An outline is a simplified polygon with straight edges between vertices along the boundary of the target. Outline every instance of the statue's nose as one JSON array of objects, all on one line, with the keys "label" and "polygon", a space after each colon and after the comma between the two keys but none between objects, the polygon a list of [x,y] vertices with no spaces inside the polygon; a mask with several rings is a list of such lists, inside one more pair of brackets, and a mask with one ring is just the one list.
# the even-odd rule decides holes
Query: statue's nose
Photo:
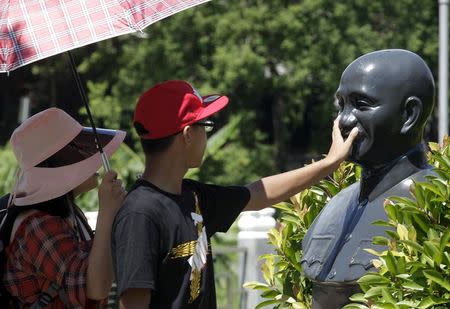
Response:
[{"label": "statue's nose", "polygon": [[344,109],[340,115],[339,127],[341,131],[344,136],[348,136],[348,135],[353,128],[357,126],[357,120],[356,118],[350,110],[346,109]]}]

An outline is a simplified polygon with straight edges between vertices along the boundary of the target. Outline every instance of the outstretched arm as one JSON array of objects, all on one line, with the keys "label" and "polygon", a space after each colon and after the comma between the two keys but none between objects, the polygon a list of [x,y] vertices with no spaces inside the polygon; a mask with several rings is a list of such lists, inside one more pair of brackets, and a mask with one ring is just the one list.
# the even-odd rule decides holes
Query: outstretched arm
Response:
[{"label": "outstretched arm", "polygon": [[332,145],[326,157],[321,160],[300,168],[283,173],[263,178],[253,183],[247,185],[251,195],[250,200],[244,210],[259,210],[270,206],[280,202],[311,186],[333,172],[339,165],[343,161],[347,158],[352,148],[352,144],[358,133],[357,127],[353,129],[345,141],[339,129],[339,117],[334,121],[332,137]]}]

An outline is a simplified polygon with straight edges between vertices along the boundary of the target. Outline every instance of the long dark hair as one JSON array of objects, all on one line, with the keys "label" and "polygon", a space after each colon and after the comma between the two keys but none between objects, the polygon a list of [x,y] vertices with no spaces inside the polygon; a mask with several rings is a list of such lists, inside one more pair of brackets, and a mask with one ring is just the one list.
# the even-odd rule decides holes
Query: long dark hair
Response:
[{"label": "long dark hair", "polygon": [[72,191],[64,195],[50,200],[39,203],[23,206],[19,206],[13,205],[8,211],[12,215],[23,211],[27,209],[34,209],[42,211],[54,216],[58,216],[62,218],[67,218],[71,213],[71,208],[74,204],[74,197]]},{"label": "long dark hair", "polygon": [[73,194],[70,192],[62,196],[43,202],[30,205],[23,206],[11,205],[7,210],[7,214],[4,222],[1,228],[0,232],[0,239],[2,243],[5,248],[9,243],[10,239],[10,235],[15,221],[18,216],[23,212],[27,210],[38,210],[43,211],[53,216],[57,216],[63,218],[69,217],[71,213],[71,209],[73,201]]},{"label": "long dark hair", "polygon": [[[22,212],[29,209],[39,210],[45,212],[50,215],[60,217],[64,219],[69,217],[73,213],[82,220],[84,225],[88,227],[88,223],[86,218],[83,213],[74,202],[74,197],[73,190],[63,195],[49,200],[34,204],[23,206],[12,205],[8,210],[8,215],[6,221],[8,228],[12,228],[15,218]],[[36,165],[36,167],[47,168],[55,168],[76,163],[81,161],[89,157],[95,153],[95,151],[89,151],[76,143],[78,137],[85,138],[82,131],[77,137],[57,152],[48,158]],[[88,229],[91,234],[90,228]]]}]

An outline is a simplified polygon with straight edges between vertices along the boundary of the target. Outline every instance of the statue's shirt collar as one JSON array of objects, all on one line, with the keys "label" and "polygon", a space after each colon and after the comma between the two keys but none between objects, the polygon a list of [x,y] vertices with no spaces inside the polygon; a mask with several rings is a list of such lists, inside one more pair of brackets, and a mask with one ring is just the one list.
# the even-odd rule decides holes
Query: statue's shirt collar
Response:
[{"label": "statue's shirt collar", "polygon": [[425,152],[426,148],[424,144],[419,144],[400,157],[390,162],[375,172],[369,173],[365,173],[363,170],[363,177],[361,180],[361,185],[364,185],[364,182],[369,182],[372,180],[376,179],[377,183],[368,196],[369,203],[394,186],[418,171],[425,169],[430,169],[433,167],[427,164]]}]

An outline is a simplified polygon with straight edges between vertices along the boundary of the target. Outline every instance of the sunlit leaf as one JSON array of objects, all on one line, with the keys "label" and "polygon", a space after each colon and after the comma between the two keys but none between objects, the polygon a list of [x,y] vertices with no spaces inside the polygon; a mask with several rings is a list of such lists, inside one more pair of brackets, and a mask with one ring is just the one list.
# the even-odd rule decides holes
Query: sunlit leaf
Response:
[{"label": "sunlit leaf", "polygon": [[444,288],[448,291],[450,291],[450,283],[449,281],[444,279],[441,274],[436,271],[432,270],[426,270],[423,272],[426,277],[437,284]]}]

